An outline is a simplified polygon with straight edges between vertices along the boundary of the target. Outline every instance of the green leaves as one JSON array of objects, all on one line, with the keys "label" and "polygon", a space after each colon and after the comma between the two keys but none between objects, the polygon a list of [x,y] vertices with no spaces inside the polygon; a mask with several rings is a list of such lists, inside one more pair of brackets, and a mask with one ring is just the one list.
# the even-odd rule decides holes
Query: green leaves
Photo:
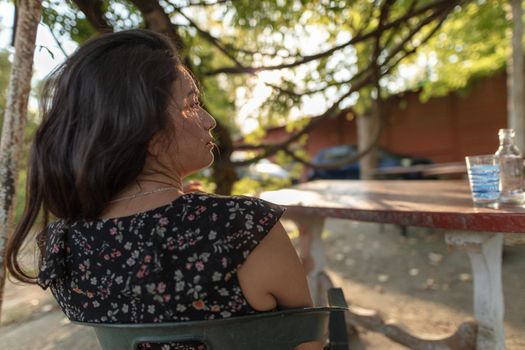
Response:
[{"label": "green leaves", "polygon": [[420,49],[420,57],[424,57],[429,63],[427,75],[423,76],[420,84],[423,88],[423,99],[436,95],[443,95],[452,90],[467,88],[475,78],[492,74],[497,71],[504,69],[510,48],[510,38],[509,33],[511,23],[508,18],[508,11],[507,2],[503,0],[472,1],[454,12],[444,24],[439,34],[434,37],[429,43]]},{"label": "green leaves", "polygon": [[[356,114],[368,113],[376,93],[372,91],[375,83],[373,64],[377,60],[384,95],[397,89],[424,85],[426,93],[440,93],[459,86],[465,86],[471,76],[491,71],[503,64],[505,56],[505,34],[508,24],[505,19],[504,0],[470,1],[455,10],[439,31],[433,33],[458,0],[233,0],[206,6],[189,6],[187,1],[163,0],[158,2],[184,44],[183,61],[190,66],[203,85],[203,102],[210,112],[222,121],[234,134],[240,131],[235,119],[244,106],[238,96],[240,91],[251,93],[263,82],[262,72],[276,72],[279,78],[266,85],[272,89],[251,116],[258,119],[261,128],[286,124],[289,128],[299,132],[303,126],[293,121],[299,117],[319,116],[329,117],[342,108],[353,104]],[[83,1],[75,0],[65,4],[58,0],[45,0],[44,20],[59,37],[68,37],[80,43],[96,33],[97,20],[106,22],[116,30],[143,27],[146,22],[131,1],[103,0]],[[422,65],[418,56],[408,56],[417,50],[426,58],[427,65],[406,79],[407,67]],[[305,101],[322,101],[315,112],[304,109]],[[154,29],[155,18],[149,16],[147,23]],[[431,41],[426,41],[430,35],[435,35]],[[86,3],[92,11],[86,11]]]}]

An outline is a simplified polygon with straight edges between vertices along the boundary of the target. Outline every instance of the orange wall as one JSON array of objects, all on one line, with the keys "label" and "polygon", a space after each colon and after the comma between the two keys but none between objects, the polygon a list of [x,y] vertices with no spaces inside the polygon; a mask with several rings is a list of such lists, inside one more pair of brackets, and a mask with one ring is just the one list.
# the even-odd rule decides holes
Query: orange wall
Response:
[{"label": "orange wall", "polygon": [[[392,97],[386,103],[387,121],[380,142],[383,147],[398,153],[428,157],[436,162],[462,161],[466,155],[485,154],[494,153],[498,146],[498,129],[506,127],[506,86],[505,75],[501,73],[492,77],[481,79],[472,85],[470,89],[462,95],[455,93],[442,97],[435,97],[422,104],[416,92],[409,92]],[[325,121],[311,132],[306,147],[309,155],[313,156],[322,148],[345,143],[356,144],[356,120],[349,121],[342,115],[337,118]],[[286,136],[285,128],[276,128],[268,131],[265,142],[276,142]]]},{"label": "orange wall", "polygon": [[[447,96],[433,98],[422,104],[415,93],[407,93],[404,97],[398,96],[389,100],[387,110],[389,125],[385,131],[382,144],[393,151],[428,157],[438,162],[461,161],[467,155],[494,153],[499,145],[497,134],[498,129],[506,127],[506,84],[504,75],[501,74],[481,80],[474,84],[468,92],[463,95],[453,94]],[[403,103],[406,107],[402,108]]]}]

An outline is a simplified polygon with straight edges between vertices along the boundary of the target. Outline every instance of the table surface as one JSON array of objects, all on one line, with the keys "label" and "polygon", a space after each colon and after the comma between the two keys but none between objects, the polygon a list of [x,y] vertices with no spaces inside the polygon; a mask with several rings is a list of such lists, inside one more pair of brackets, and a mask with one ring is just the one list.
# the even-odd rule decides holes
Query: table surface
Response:
[{"label": "table surface", "polygon": [[525,209],[512,207],[494,209],[473,207],[467,180],[319,180],[302,184],[283,190],[263,192],[260,197],[266,200],[285,206],[290,214],[308,215],[385,223],[392,223],[408,226],[418,226],[462,230],[492,232],[525,233]]}]

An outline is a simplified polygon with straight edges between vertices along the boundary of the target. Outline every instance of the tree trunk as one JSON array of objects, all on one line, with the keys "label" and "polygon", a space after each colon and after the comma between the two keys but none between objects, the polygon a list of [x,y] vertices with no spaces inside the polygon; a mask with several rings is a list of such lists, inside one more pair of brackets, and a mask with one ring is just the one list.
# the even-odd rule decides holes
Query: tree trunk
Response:
[{"label": "tree trunk", "polygon": [[360,179],[374,179],[373,171],[378,165],[378,158],[376,145],[378,141],[378,134],[380,126],[379,116],[378,113],[379,111],[376,100],[372,100],[372,106],[367,114],[358,116],[356,121],[357,125],[358,152],[362,152],[368,149],[373,145],[373,148],[365,155],[359,159]]},{"label": "tree trunk", "polygon": [[3,292],[5,280],[5,244],[9,232],[12,227],[14,218],[15,200],[19,158],[22,150],[27,107],[31,84],[33,59],[37,29],[41,14],[41,0],[17,0],[18,18],[15,37],[15,53],[8,88],[8,93],[0,146],[0,310],[3,297]]},{"label": "tree trunk", "polygon": [[[367,149],[373,141],[376,127],[376,119],[374,114],[358,116],[357,121],[357,127],[358,149],[360,151]],[[373,149],[362,157],[359,161],[360,175],[360,179],[372,179],[373,177],[372,171],[377,167],[377,154],[376,149]]]},{"label": "tree trunk", "polygon": [[513,24],[512,35],[512,50],[507,67],[507,98],[508,120],[508,128],[514,129],[516,133],[516,144],[523,153],[525,150],[525,124],[523,110],[524,89],[523,82],[524,77],[523,58],[523,46],[522,42],[523,34],[523,24],[522,22],[523,12],[521,0],[510,0],[512,11]]},{"label": "tree trunk", "polygon": [[217,152],[215,152],[215,161],[213,165],[213,179],[216,185],[215,193],[223,195],[230,195],[237,177],[235,170],[230,161],[231,155],[234,149],[232,140],[229,131],[221,122],[217,120],[217,125],[213,132],[216,137],[218,146]]}]

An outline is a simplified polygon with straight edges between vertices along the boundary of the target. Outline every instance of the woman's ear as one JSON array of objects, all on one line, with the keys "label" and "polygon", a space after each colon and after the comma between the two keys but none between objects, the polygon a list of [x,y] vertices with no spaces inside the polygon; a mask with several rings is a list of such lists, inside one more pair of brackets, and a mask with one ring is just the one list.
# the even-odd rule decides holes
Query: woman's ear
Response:
[{"label": "woman's ear", "polygon": [[148,147],[148,154],[152,156],[157,157],[162,151],[165,147],[166,143],[165,136],[163,136],[161,132],[157,132],[152,138],[149,142]]}]

